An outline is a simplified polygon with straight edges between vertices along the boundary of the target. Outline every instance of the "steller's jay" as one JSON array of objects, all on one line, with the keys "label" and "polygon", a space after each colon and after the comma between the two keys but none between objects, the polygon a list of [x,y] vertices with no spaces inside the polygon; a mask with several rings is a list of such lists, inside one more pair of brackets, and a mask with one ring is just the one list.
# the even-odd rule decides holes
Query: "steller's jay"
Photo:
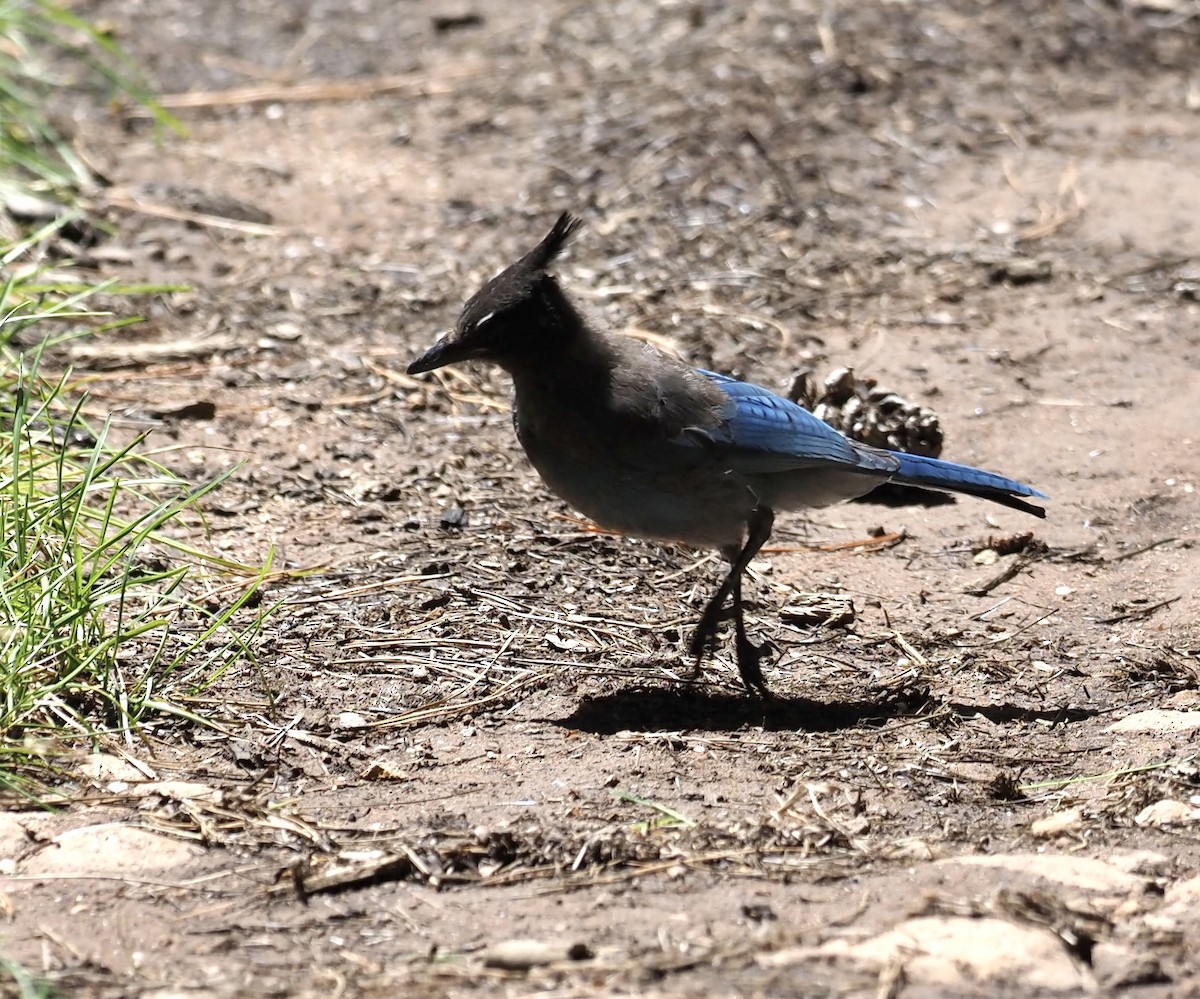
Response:
[{"label": "steller's jay", "polygon": [[484,285],[465,305],[454,328],[407,368],[412,375],[470,359],[494,362],[511,374],[514,385],[513,423],[527,456],[550,489],[603,527],[635,536],[719,549],[732,566],[703,611],[689,648],[700,659],[714,642],[725,603],[732,597],[737,663],[747,690],[769,696],[760,665],[766,648],[750,643],[744,626],[741,583],[744,570],[771,534],[775,510],[826,505],[858,497],[886,482],[966,493],[1044,518],[1045,511],[1021,497],[1047,498],[1037,490],[996,474],[927,457],[880,449],[849,439],[799,406],[760,387],[685,364],[640,341],[596,329],[578,311],[548,268],[581,223],[564,212],[537,246]]}]

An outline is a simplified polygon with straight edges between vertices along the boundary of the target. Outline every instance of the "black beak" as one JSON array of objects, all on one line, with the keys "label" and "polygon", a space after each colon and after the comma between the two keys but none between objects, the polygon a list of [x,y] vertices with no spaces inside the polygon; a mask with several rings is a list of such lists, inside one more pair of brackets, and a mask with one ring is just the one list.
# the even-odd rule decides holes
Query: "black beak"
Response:
[{"label": "black beak", "polygon": [[453,339],[452,334],[447,333],[428,350],[409,365],[406,372],[410,375],[424,373],[468,358],[470,354],[469,350],[464,350],[461,344]]}]

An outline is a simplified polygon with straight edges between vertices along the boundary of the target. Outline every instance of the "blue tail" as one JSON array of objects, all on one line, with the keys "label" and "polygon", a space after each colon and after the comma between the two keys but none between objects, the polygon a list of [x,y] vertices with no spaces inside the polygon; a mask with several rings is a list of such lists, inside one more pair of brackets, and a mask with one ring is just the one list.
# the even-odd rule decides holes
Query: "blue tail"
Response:
[{"label": "blue tail", "polygon": [[1024,501],[1021,497],[1048,499],[1044,494],[1026,485],[996,474],[971,467],[908,453],[892,452],[892,456],[899,461],[899,469],[889,477],[889,481],[905,485],[945,490],[977,496],[1043,518],[1046,511],[1041,507]]}]

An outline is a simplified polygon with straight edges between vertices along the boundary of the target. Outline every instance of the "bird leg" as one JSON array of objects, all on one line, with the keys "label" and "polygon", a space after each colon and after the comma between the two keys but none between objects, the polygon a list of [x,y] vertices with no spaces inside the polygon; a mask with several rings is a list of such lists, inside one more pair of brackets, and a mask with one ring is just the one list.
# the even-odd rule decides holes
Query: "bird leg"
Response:
[{"label": "bird leg", "polygon": [[741,587],[741,577],[749,563],[769,537],[773,526],[774,514],[770,507],[756,506],[749,517],[747,539],[741,549],[725,553],[730,559],[731,567],[716,592],[705,607],[690,643],[690,653],[700,660],[714,642],[722,611],[726,601],[732,593],[736,640],[735,646],[740,674],[748,690],[766,695],[767,691],[759,664],[765,652],[765,647],[751,644],[745,633]]},{"label": "bird leg", "polygon": [[742,594],[742,575],[738,574],[733,590],[733,604],[735,631],[735,650],[740,674],[744,684],[749,692],[759,694],[766,699],[772,697],[762,674],[760,662],[766,657],[770,642],[765,642],[757,646],[750,642],[746,633],[743,615]]}]

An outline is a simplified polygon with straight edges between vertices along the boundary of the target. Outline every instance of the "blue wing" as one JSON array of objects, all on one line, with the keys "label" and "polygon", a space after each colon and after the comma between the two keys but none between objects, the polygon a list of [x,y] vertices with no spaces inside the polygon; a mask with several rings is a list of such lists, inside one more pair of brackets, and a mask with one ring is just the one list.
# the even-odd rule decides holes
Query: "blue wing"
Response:
[{"label": "blue wing", "polygon": [[705,433],[706,438],[722,448],[723,456],[732,470],[749,475],[781,475],[791,471],[821,468],[856,472],[901,484],[966,493],[1044,517],[1044,509],[1023,501],[1020,497],[1047,498],[1043,493],[1019,482],[994,473],[933,458],[875,448],[847,438],[802,407],[760,387],[698,368],[698,372],[719,386],[729,401],[722,423]]},{"label": "blue wing", "polygon": [[698,372],[718,385],[729,401],[723,422],[706,433],[710,440],[729,449],[728,456],[736,470],[744,472],[778,472],[832,464],[888,475],[898,470],[899,462],[887,452],[858,445],[802,407],[761,387],[698,368]]}]

